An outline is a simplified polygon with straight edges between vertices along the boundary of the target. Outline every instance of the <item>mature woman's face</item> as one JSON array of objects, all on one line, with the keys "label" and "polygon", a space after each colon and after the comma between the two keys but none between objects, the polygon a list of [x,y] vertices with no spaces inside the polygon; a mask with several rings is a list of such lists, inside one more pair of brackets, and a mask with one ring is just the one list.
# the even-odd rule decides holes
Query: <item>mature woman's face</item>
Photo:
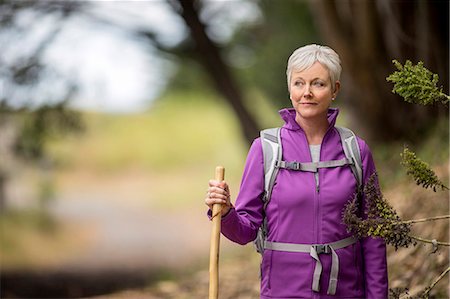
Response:
[{"label": "mature woman's face", "polygon": [[330,107],[332,99],[336,96],[340,86],[338,80],[333,87],[330,77],[328,69],[318,62],[316,62],[309,68],[302,71],[293,71],[291,75],[290,90],[290,97],[294,108],[299,116],[305,119],[315,118],[319,116],[326,117],[329,106]]}]

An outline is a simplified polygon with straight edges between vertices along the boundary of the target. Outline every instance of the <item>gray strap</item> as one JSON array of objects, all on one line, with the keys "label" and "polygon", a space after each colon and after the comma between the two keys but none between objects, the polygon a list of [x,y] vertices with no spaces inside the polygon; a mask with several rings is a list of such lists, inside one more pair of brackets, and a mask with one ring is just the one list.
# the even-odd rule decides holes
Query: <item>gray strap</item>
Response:
[{"label": "gray strap", "polygon": [[338,279],[339,265],[339,260],[338,256],[333,248],[334,247],[330,247],[332,256],[332,262],[331,266],[329,283],[327,293],[329,295],[335,295],[337,286]]},{"label": "gray strap", "polygon": [[266,241],[264,247],[267,249],[278,251],[297,252],[310,253],[310,255],[316,262],[313,277],[312,290],[319,293],[320,287],[320,279],[323,267],[320,260],[319,255],[323,253],[330,254],[332,255],[332,260],[329,283],[327,293],[329,295],[334,295],[336,292],[338,280],[339,266],[339,258],[335,250],[344,248],[357,242],[357,238],[352,236],[335,242],[324,244],[299,244],[275,242]]},{"label": "gray strap", "polygon": [[[282,160],[281,128],[277,127],[263,130],[260,133],[263,153],[264,175],[264,194],[262,200],[264,204],[263,207],[264,213],[270,200],[272,191],[279,168],[275,167],[276,161]],[[267,218],[264,214],[262,223],[258,231],[257,236],[254,242],[257,252],[263,254],[264,250],[264,241],[265,241],[268,229]]]},{"label": "gray strap", "polygon": [[361,187],[363,182],[362,183],[363,178],[362,163],[360,148],[359,147],[356,136],[350,129],[342,127],[336,127],[340,136],[343,149],[346,157],[353,160],[351,167],[352,171],[353,172],[358,183],[358,187]]},{"label": "gray strap", "polygon": [[317,172],[319,168],[329,168],[340,167],[346,165],[350,165],[354,163],[349,159],[345,158],[338,160],[323,161],[317,162],[310,162],[304,163],[296,162],[278,161],[275,165],[276,167],[281,168],[292,170],[300,171],[313,172]]},{"label": "gray strap", "polygon": [[263,154],[264,161],[265,187],[264,185],[265,192],[265,196],[264,200],[267,204],[270,199],[274,183],[278,170],[275,166],[277,161],[281,160],[282,152],[281,136],[281,132],[280,128],[272,128],[261,131],[261,138]]},{"label": "gray strap", "polygon": [[264,248],[277,251],[296,252],[301,252],[305,253],[310,252],[310,248],[313,246],[310,244],[299,244],[289,243],[273,242],[267,241],[266,240]]},{"label": "gray strap", "polygon": [[[334,249],[330,246],[332,257],[332,261],[330,275],[329,284],[327,292],[328,295],[335,295],[336,290],[337,286],[339,267],[339,259]],[[312,289],[313,291],[318,292],[320,291],[320,279],[322,271],[322,266],[317,250],[315,246],[310,246],[310,256],[316,260],[316,263],[313,276]]]},{"label": "gray strap", "polygon": [[312,288],[313,291],[318,292],[320,291],[320,279],[322,271],[322,265],[317,252],[315,246],[310,246],[310,256],[314,259],[316,260],[313,277]]},{"label": "gray strap", "polygon": [[346,247],[355,243],[359,240],[355,237],[351,236],[344,239],[339,240],[335,242],[324,244],[305,244],[287,243],[277,242],[265,241],[264,246],[267,249],[275,250],[275,251],[298,252],[309,253],[311,247],[322,248],[318,251],[321,253],[329,253],[331,252],[326,250],[327,247],[331,247],[336,250]]}]

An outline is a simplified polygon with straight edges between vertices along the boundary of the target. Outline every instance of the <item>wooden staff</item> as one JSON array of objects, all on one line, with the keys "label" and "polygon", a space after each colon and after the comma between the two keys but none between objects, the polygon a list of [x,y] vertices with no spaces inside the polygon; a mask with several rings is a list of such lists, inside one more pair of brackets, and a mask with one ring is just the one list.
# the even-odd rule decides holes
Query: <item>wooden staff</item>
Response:
[{"label": "wooden staff", "polygon": [[[218,299],[218,286],[219,278],[218,280],[219,254],[220,241],[221,221],[221,214],[222,204],[214,204],[212,211],[212,228],[210,248],[210,257],[209,272],[210,276],[209,293],[209,299]],[[220,181],[224,181],[224,175],[225,169],[221,166],[217,166],[215,170],[215,180]]]}]

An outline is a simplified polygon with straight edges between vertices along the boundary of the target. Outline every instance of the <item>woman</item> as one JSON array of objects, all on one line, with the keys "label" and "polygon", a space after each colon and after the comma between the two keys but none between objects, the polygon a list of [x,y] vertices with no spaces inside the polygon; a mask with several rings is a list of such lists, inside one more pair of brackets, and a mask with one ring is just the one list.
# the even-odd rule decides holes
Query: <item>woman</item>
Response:
[{"label": "woman", "polygon": [[[268,206],[263,207],[264,185],[264,170],[261,137],[252,143],[246,162],[240,190],[235,207],[231,206],[228,183],[211,180],[205,202],[211,208],[214,203],[222,203],[222,233],[235,243],[244,244],[254,240],[265,216],[268,226],[267,242],[271,244],[291,243],[298,248],[311,248],[311,252],[298,252],[267,246],[263,254],[261,269],[261,298],[365,298],[382,299],[388,296],[386,253],[385,245],[382,239],[367,238],[348,242],[334,251],[339,260],[338,269],[333,269],[333,254],[317,252],[317,246],[311,244],[333,244],[352,239],[341,220],[343,208],[356,192],[357,183],[350,167],[319,168],[317,173],[279,169]],[[340,136],[335,126],[338,109],[329,108],[340,90],[340,75],[341,69],[339,56],[331,48],[317,45],[308,45],[295,50],[289,59],[286,73],[292,108],[280,110],[280,114],[285,123],[281,130],[282,153],[284,161],[312,162],[336,160],[345,158]],[[362,139],[357,138],[361,154],[364,182],[376,171],[370,150]],[[320,255],[321,271],[317,266],[316,252]]]}]

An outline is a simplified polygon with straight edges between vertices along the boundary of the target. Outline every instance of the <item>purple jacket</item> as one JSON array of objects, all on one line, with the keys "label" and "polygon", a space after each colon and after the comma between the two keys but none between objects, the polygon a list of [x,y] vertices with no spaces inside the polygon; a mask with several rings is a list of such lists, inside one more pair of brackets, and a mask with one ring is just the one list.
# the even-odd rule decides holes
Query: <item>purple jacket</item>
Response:
[{"label": "purple jacket", "polygon": [[[319,180],[320,190],[318,194],[313,173],[280,169],[273,190],[271,200],[266,209],[268,224],[268,241],[303,244],[321,244],[334,242],[350,236],[341,220],[344,206],[354,195],[357,183],[350,167],[319,168]],[[311,288],[315,263],[314,259],[307,253],[301,253],[265,250],[261,267],[261,298],[364,298],[383,299],[388,297],[388,282],[385,244],[382,239],[366,238],[336,251],[339,257],[339,269],[337,289],[334,296],[327,295],[327,291],[331,264],[331,256],[327,254],[320,254],[323,270],[320,283],[320,292],[313,292]],[[263,220],[263,206],[262,197],[264,190],[264,176],[261,140],[257,138],[253,143],[249,151],[235,208],[222,218],[222,233],[230,240],[240,244],[245,244],[255,239],[257,231]],[[311,162],[311,156],[307,140],[304,132],[295,120],[295,111],[291,109],[284,109],[279,112],[285,123],[281,131],[284,161]],[[320,156],[320,161],[335,160],[345,158],[339,134],[334,127],[338,113],[338,109],[329,109],[328,117],[329,127],[322,142]],[[358,138],[363,166],[364,183],[375,170],[374,162],[369,148],[363,140]]]}]

